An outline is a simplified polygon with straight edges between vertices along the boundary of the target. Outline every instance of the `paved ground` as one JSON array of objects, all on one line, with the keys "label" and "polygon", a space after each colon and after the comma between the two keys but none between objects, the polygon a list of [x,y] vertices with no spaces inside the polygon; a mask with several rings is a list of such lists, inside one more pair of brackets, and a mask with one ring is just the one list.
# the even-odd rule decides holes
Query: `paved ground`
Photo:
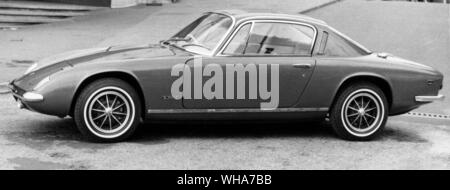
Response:
[{"label": "paved ground", "polygon": [[127,142],[115,144],[95,144],[84,142],[71,119],[63,119],[17,110],[9,97],[0,96],[0,104],[4,106],[0,120],[0,169],[7,169],[450,169],[450,132],[448,121],[430,121],[411,118],[390,118],[386,131],[380,138],[370,142],[350,142],[341,140],[335,137],[330,128],[319,125],[292,123],[262,124],[248,124],[244,127],[228,124],[143,125],[134,138]]},{"label": "paved ground", "polygon": [[[172,125],[150,124],[142,125],[136,136],[128,142],[115,144],[93,144],[82,140],[71,119],[61,119],[17,109],[10,95],[0,95],[0,165],[0,169],[450,169],[450,120],[425,119],[402,116],[390,118],[384,134],[374,141],[368,142],[348,142],[336,138],[329,127],[315,124],[285,123],[261,124],[254,123],[241,127],[231,124],[194,124]],[[448,73],[448,60],[449,38],[449,19],[450,7],[443,5],[438,6],[385,2],[355,2],[346,1],[309,13],[314,16],[323,19],[372,49],[380,49],[419,61],[424,61]],[[142,39],[148,31],[149,40],[158,39],[176,32],[162,27],[176,26],[178,22],[191,19],[196,7],[179,4],[166,9],[162,7],[142,7],[132,8],[133,14],[125,10],[113,10],[122,13],[129,21],[116,26],[106,24],[100,21],[116,19],[116,13],[101,13],[95,18],[85,18],[86,26],[91,26],[93,30],[79,33],[80,43],[67,39],[67,43],[78,47],[106,45],[117,42],[124,43]],[[53,30],[55,36],[63,35],[63,31],[77,31],[78,24],[60,23],[61,27],[34,29],[30,31],[0,32],[0,38],[11,40],[18,34],[26,40],[18,43],[34,44],[34,42],[48,43],[64,49],[71,49],[62,42],[48,40]],[[47,51],[10,42],[6,47],[24,51],[20,52],[2,48],[1,57],[10,59],[25,60],[37,58],[41,54],[56,52],[55,48],[51,48]],[[18,67],[1,67],[3,78],[6,73],[22,72],[27,61],[18,64],[4,63]],[[432,112],[448,113],[448,106],[435,104],[422,109]],[[35,39],[26,37],[36,33],[49,36]],[[74,39],[78,36],[76,32],[66,37]],[[441,18],[436,21],[427,19],[431,16]],[[131,32],[137,34],[129,38],[124,37]],[[240,1],[227,1],[234,6]],[[409,38],[396,38],[400,36],[413,37],[414,41]],[[162,22],[161,18],[175,18]],[[102,33],[95,33],[102,31],[101,27],[109,31]],[[41,53],[26,52],[32,49]],[[141,19],[141,15],[148,15],[146,19]],[[207,9],[206,5],[199,10]],[[103,14],[111,14],[102,18]],[[27,40],[37,40],[32,43]]]}]

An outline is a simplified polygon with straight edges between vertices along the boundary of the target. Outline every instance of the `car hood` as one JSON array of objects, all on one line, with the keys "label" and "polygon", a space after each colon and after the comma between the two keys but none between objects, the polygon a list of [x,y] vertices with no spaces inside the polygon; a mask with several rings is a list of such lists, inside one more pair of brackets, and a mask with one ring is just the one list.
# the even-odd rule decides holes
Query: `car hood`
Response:
[{"label": "car hood", "polygon": [[86,49],[71,51],[56,55],[45,58],[37,62],[37,67],[33,70],[38,70],[45,67],[56,64],[61,63],[72,65],[76,65],[81,63],[95,61],[120,60],[147,58],[151,58],[169,56],[174,56],[188,53],[177,49],[155,44],[151,45],[115,46],[95,48]]},{"label": "car hood", "polygon": [[85,62],[90,61],[88,62],[96,61],[94,62],[115,61],[121,60],[138,59],[145,59],[161,57],[174,56],[187,54],[179,50],[159,45],[146,45],[144,46],[114,46],[107,48],[105,52],[100,53],[86,57],[78,61],[76,60],[71,61],[71,64],[76,64],[81,62]]}]

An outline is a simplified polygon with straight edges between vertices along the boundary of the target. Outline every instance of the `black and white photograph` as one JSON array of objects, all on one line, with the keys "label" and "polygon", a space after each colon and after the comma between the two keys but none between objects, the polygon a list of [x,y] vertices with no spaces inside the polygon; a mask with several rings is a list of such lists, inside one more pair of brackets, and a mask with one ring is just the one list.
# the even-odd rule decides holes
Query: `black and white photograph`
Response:
[{"label": "black and white photograph", "polygon": [[[0,170],[215,170],[220,174],[195,176],[187,172],[166,180],[176,185],[194,185],[205,187],[228,184],[248,184],[269,185],[281,179],[261,171],[280,170],[450,170],[450,62],[450,0],[150,0],[0,0]],[[219,175],[225,171],[257,171],[250,175]]]}]

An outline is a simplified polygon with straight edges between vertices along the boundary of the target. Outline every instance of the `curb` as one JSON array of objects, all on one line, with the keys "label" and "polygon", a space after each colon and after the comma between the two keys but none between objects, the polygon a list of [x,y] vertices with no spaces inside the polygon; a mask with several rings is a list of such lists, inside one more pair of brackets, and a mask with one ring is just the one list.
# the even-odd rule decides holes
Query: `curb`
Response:
[{"label": "curb", "polygon": [[4,82],[0,83],[0,94],[7,94],[11,93],[10,89],[8,87],[8,82]]},{"label": "curb", "polygon": [[309,12],[316,11],[314,10],[320,9],[327,6],[331,5],[340,1],[342,0],[334,0],[320,5],[318,5],[317,6],[304,10],[299,12],[299,14],[305,14]]}]

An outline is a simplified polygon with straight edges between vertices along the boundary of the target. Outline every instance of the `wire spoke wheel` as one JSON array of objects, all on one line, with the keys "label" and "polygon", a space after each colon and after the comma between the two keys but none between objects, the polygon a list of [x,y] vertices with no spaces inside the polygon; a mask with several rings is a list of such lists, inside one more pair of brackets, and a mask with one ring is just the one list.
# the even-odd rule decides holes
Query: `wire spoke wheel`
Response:
[{"label": "wire spoke wheel", "polygon": [[86,140],[94,142],[120,142],[132,136],[140,124],[143,112],[143,107],[140,100],[140,95],[130,83],[124,80],[116,78],[102,78],[90,82],[83,86],[77,97],[73,110],[73,117],[77,127]]},{"label": "wire spoke wheel", "polygon": [[110,132],[120,127],[126,120],[129,113],[129,104],[123,96],[117,92],[111,91],[106,91],[101,93],[94,98],[95,102],[91,105],[93,106],[89,109],[89,115],[92,120],[94,125],[97,129],[106,131]]},{"label": "wire spoke wheel", "polygon": [[359,137],[363,137],[368,136],[374,133],[381,125],[385,112],[383,103],[381,99],[377,93],[369,89],[359,89],[349,95],[346,99],[341,109],[341,118],[345,128],[351,134]]},{"label": "wire spoke wheel", "polygon": [[121,134],[127,130],[131,123],[134,118],[134,104],[131,98],[128,93],[123,90],[119,88],[113,87],[106,87],[98,90],[91,95],[86,104],[85,109],[85,114],[86,122],[88,125],[89,130],[98,136],[105,138],[112,138],[117,136]]}]

